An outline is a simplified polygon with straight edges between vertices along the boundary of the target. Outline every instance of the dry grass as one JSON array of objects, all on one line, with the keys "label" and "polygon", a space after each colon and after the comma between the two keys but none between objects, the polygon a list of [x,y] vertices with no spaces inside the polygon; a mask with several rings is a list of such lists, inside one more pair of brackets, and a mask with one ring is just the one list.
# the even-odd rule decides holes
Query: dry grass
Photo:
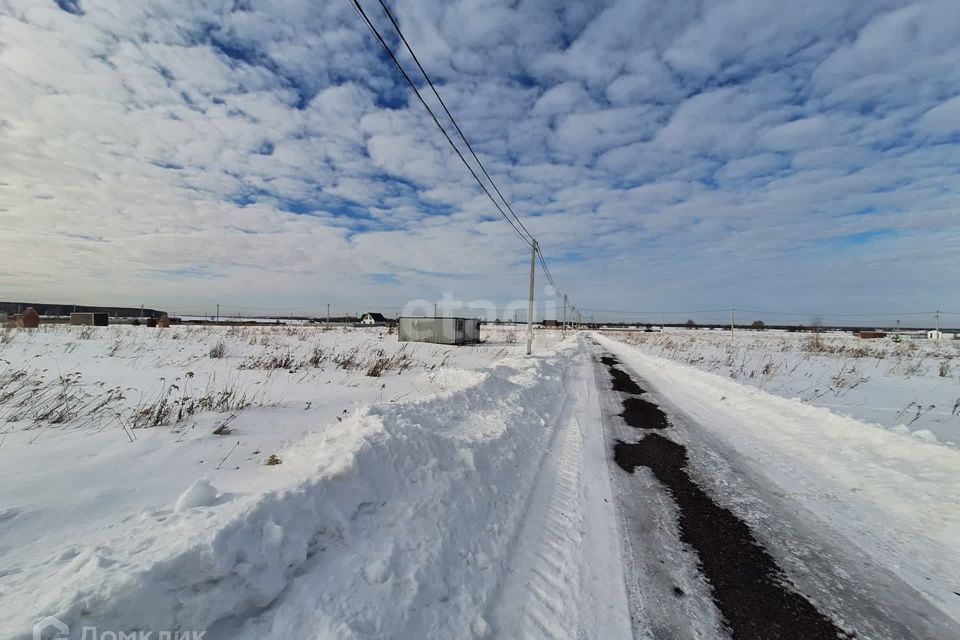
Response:
[{"label": "dry grass", "polygon": [[[309,384],[318,379],[353,386],[361,384],[363,379],[402,374],[412,369],[430,370],[455,365],[462,358],[492,362],[511,354],[511,349],[502,345],[453,348],[433,345],[398,344],[385,330],[355,332],[338,328],[265,326],[222,327],[184,326],[162,332],[120,325],[107,328],[42,325],[38,332],[6,329],[0,335],[0,373],[0,435],[13,429],[42,431],[50,427],[77,429],[121,429],[131,441],[140,429],[177,425],[203,412],[235,413],[250,407],[269,406],[282,400],[290,385]],[[296,377],[274,378],[274,372],[296,372]],[[333,372],[345,374],[330,380]]]},{"label": "dry grass", "polygon": [[208,353],[209,357],[215,359],[219,359],[224,357],[226,352],[226,346],[222,340],[213,345],[210,349]]},{"label": "dry grass", "polygon": [[920,344],[912,340],[897,342],[884,340],[864,341],[848,335],[828,333],[808,334],[738,333],[732,339],[729,333],[700,331],[696,332],[622,332],[615,335],[617,339],[662,357],[719,373],[724,372],[734,379],[760,379],[762,388],[775,379],[788,377],[800,367],[821,361],[824,370],[837,367],[826,383],[812,387],[808,393],[818,396],[829,393],[840,395],[869,381],[871,376],[877,374],[905,378],[931,376],[949,377],[952,360],[960,355],[960,344]]}]

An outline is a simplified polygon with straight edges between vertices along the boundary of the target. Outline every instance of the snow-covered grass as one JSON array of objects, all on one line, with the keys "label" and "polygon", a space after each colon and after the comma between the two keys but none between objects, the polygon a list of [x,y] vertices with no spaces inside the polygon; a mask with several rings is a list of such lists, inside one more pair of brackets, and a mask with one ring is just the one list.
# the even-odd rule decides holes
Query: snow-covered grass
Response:
[{"label": "snow-covered grass", "polygon": [[[483,345],[463,347],[400,343],[386,328],[325,330],[321,327],[49,327],[5,333],[0,346],[0,583],[0,637],[30,637],[32,624],[46,615],[58,615],[78,638],[83,625],[99,625],[102,630],[208,630],[234,638],[252,616],[274,601],[321,556],[337,574],[312,588],[332,596],[346,589],[354,600],[339,598],[334,610],[315,607],[317,629],[351,623],[355,635],[385,637],[397,624],[449,632],[448,637],[485,632],[482,595],[495,588],[539,464],[525,470],[525,457],[542,455],[563,390],[556,382],[571,358],[557,351],[558,332],[537,332],[538,358],[520,358],[525,345],[506,330],[485,331]],[[449,603],[449,614],[406,616],[425,600]],[[266,637],[258,621],[250,620],[252,637]],[[420,574],[433,576],[433,582],[417,585]],[[446,574],[462,562],[462,574]]]},{"label": "snow-covered grass", "polygon": [[127,326],[109,328],[49,326],[36,331],[9,332],[0,348],[0,431],[48,428],[114,430],[130,440],[136,437],[135,430],[148,427],[177,426],[199,413],[239,411],[247,408],[286,405],[295,400],[311,401],[311,390],[318,384],[340,384],[349,387],[384,387],[371,379],[410,371],[421,372],[463,362],[477,364],[493,362],[513,351],[509,345],[490,344],[459,349],[429,345],[401,344],[386,330],[326,330],[316,327],[187,327],[158,330]]},{"label": "snow-covered grass", "polygon": [[864,340],[850,334],[828,332],[813,334],[766,331],[743,331],[673,330],[661,332],[611,331],[604,334],[631,345],[646,353],[690,365],[784,397],[794,398],[866,421],[932,441],[960,443],[960,340]]}]

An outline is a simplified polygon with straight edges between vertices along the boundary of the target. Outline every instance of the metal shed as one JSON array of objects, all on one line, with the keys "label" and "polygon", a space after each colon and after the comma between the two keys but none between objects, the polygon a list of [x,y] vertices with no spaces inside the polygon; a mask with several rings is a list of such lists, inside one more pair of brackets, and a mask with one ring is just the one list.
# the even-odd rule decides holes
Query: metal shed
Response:
[{"label": "metal shed", "polygon": [[109,326],[109,318],[108,313],[102,312],[78,312],[76,313],[71,313],[70,320],[70,324],[76,326]]},{"label": "metal shed", "polygon": [[475,318],[442,317],[438,318],[416,317],[402,317],[399,320],[398,331],[399,341],[427,342],[432,343],[456,345],[478,343],[480,339],[480,320]]}]

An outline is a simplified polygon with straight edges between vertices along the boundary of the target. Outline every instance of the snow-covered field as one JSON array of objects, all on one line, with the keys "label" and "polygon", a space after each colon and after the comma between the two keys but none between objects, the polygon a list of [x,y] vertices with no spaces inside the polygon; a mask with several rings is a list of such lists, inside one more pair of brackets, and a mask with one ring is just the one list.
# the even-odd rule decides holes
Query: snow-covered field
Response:
[{"label": "snow-covered field", "polygon": [[960,340],[920,340],[904,339],[898,343],[890,339],[866,340],[844,333],[825,332],[819,335],[769,331],[721,331],[676,329],[661,332],[605,331],[606,335],[631,345],[644,352],[718,374],[782,397],[793,398],[843,414],[932,441],[960,444]]},{"label": "snow-covered field", "polygon": [[84,625],[105,630],[211,630],[207,637],[239,637],[245,618],[276,601],[294,577],[322,555],[336,577],[310,594],[317,599],[313,624],[368,637],[391,635],[409,610],[443,601],[435,616],[415,616],[419,624],[451,625],[450,617],[481,632],[484,626],[477,604],[465,601],[492,587],[505,559],[496,549],[511,537],[537,464],[523,470],[553,432],[542,424],[559,409],[561,389],[552,384],[569,356],[556,351],[557,332],[538,332],[537,348],[553,356],[521,360],[522,337],[510,329],[488,334],[484,345],[463,347],[399,343],[387,329],[325,331],[317,327],[179,327],[163,329],[124,326],[101,328],[54,326],[0,333],[0,600],[0,637],[30,637],[33,623],[54,614],[78,637]]},{"label": "snow-covered field", "polygon": [[[588,336],[538,330],[533,357],[524,356],[524,334],[511,327],[485,328],[483,345],[463,347],[400,343],[386,328],[325,330],[321,327],[49,327],[0,334],[0,638],[32,638],[35,622],[52,615],[70,626],[70,639],[134,632],[206,632],[206,638],[624,638],[642,614],[629,609],[613,487],[600,396],[611,391],[593,376],[597,348]],[[679,333],[615,335],[633,345],[597,338],[650,384],[663,406],[690,423],[673,427],[705,474],[697,478],[715,498],[751,524],[790,577],[818,602],[829,602],[831,579],[863,585],[862,600],[871,600],[885,576],[895,575],[941,614],[960,620],[959,567],[951,546],[960,534],[960,449],[946,444],[959,418],[949,412],[957,392],[952,345],[906,347],[827,336],[815,351],[798,336],[775,334],[724,335]],[[896,418],[902,404],[920,417]],[[830,609],[856,620],[857,609]]]}]

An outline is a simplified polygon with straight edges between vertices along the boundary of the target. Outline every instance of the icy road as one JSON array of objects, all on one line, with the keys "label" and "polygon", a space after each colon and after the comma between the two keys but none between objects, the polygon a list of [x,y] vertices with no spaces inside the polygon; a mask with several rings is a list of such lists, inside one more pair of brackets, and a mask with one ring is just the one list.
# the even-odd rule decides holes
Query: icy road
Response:
[{"label": "icy road", "polygon": [[[453,638],[818,640],[824,638],[957,640],[960,632],[960,449],[763,391],[650,354],[599,334],[543,332],[537,356],[523,357],[520,346],[491,334],[483,346],[447,351],[425,344],[411,351],[376,334],[266,332],[303,362],[270,374],[283,398],[233,415],[224,438],[220,414],[197,414],[195,426],[138,429],[134,440],[114,428],[8,428],[0,452],[0,638],[33,639],[36,621],[52,615],[70,630],[55,637],[128,637],[132,633],[204,633],[207,640]],[[257,380],[263,336],[211,332],[147,344],[167,366],[207,367]],[[104,361],[126,377],[157,375],[148,348],[127,359],[94,357],[114,339],[104,332],[59,362],[97,379]],[[412,357],[412,368],[379,378],[312,361],[319,344],[333,354],[398,352]],[[65,330],[17,338],[3,355],[25,370],[71,337]],[[228,339],[233,361],[207,358],[208,345]],[[273,453],[283,464],[263,463]]]},{"label": "icy road", "polygon": [[611,472],[620,528],[633,635],[638,638],[840,638],[960,638],[960,627],[952,617],[957,614],[957,564],[946,534],[939,542],[931,529],[919,533],[916,518],[936,519],[922,508],[912,515],[906,501],[930,502],[929,486],[909,484],[907,465],[927,459],[912,442],[882,443],[863,425],[842,423],[844,419],[752,391],[717,377],[656,361],[616,342],[599,337],[594,360],[605,433],[615,467]]}]

